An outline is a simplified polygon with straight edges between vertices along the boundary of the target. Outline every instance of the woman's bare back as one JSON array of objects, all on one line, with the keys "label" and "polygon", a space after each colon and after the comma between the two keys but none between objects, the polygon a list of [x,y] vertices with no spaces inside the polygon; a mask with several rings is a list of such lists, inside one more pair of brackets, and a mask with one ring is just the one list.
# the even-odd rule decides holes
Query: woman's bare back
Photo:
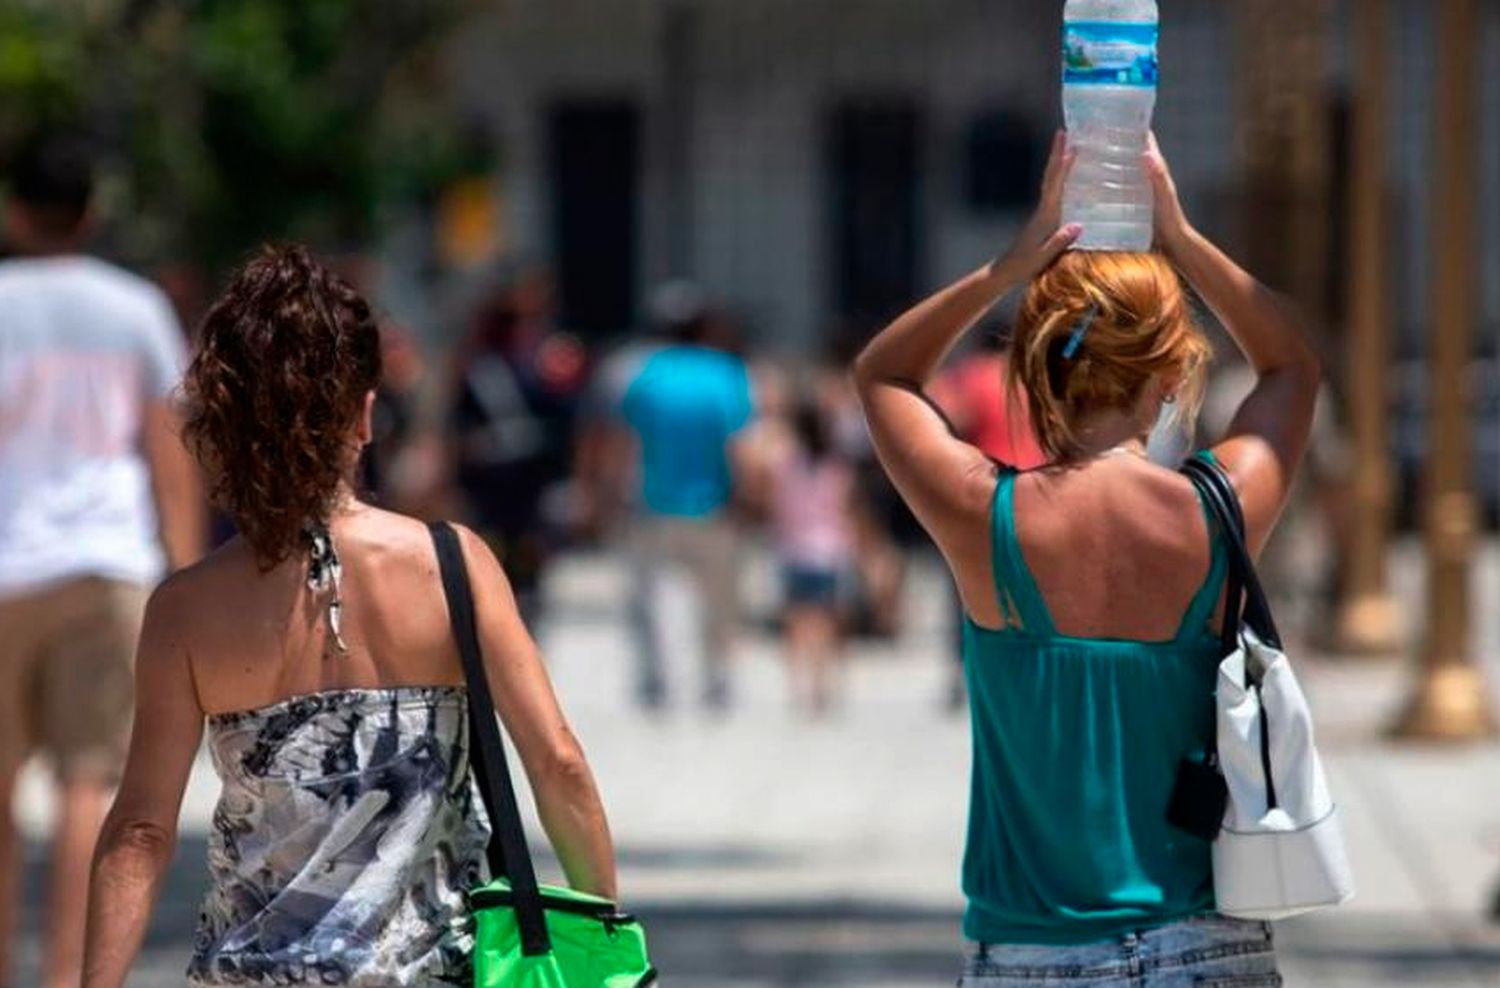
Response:
[{"label": "woman's bare back", "polygon": [[336,689],[462,684],[462,674],[452,641],[432,543],[426,525],[408,517],[361,505],[335,517],[330,527],[342,567],[342,635],[349,652],[339,652],[327,621],[330,595],[307,587],[308,558],[301,553],[262,573],[247,543],[237,538],[172,580],[174,629],[187,648],[200,703],[207,714],[253,709],[294,696]]},{"label": "woman's bare back", "polygon": [[[1021,474],[1015,481],[1014,512],[1021,553],[1059,634],[1070,637],[1165,641],[1176,636],[1186,609],[1209,575],[1212,546],[1202,505],[1187,478],[1135,456],[1121,453],[1074,467],[1046,468]],[[987,511],[970,519],[974,550],[953,562],[971,616],[984,627],[998,627],[1003,623],[994,588],[990,548],[991,514]]]}]

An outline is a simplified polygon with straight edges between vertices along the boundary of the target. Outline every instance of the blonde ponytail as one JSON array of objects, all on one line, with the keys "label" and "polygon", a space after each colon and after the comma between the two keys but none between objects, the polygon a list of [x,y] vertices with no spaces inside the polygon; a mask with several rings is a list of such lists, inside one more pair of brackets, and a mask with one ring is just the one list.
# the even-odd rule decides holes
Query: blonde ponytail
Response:
[{"label": "blonde ponytail", "polygon": [[[1211,351],[1193,317],[1178,273],[1158,254],[1073,251],[1063,255],[1029,285],[1018,314],[1009,367],[1013,393],[1024,393],[1039,445],[1054,460],[1077,450],[1079,425],[1101,411],[1134,409],[1151,380],[1172,375],[1180,380],[1175,415],[1191,424],[1202,402],[1204,373]],[[1082,333],[1075,348],[1068,345],[1076,333]]]}]

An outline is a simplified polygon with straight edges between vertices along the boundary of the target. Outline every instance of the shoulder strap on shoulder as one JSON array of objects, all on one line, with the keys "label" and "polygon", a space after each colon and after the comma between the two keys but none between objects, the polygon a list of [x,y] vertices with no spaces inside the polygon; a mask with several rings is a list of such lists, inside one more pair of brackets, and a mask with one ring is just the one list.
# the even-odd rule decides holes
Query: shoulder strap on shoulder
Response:
[{"label": "shoulder strap on shoulder", "polygon": [[[1210,555],[1210,566],[1204,582],[1188,606],[1177,635],[1179,641],[1195,637],[1208,625],[1229,577],[1228,555],[1224,539],[1220,531],[1221,526],[1212,504],[1195,483],[1194,490],[1205,518]],[[1203,453],[1203,462],[1212,463],[1211,454]]]},{"label": "shoulder strap on shoulder", "polygon": [[1195,456],[1182,468],[1213,511],[1229,557],[1228,593],[1221,636],[1227,653],[1237,645],[1240,625],[1248,626],[1267,644],[1279,648],[1281,643],[1268,600],[1245,542],[1245,522],[1237,495],[1229,478],[1215,460]]},{"label": "shoulder strap on shoulder", "polygon": [[1055,630],[1048,610],[1023,555],[1017,532],[1014,501],[1015,483],[1018,473],[1012,468],[1002,466],[997,482],[991,518],[992,560],[993,579],[1002,621],[1002,630],[1023,632],[1042,637],[1053,635]]},{"label": "shoulder strap on shoulder", "polygon": [[478,787],[493,828],[487,851],[492,876],[504,876],[510,881],[524,955],[535,956],[549,953],[551,946],[535,872],[528,849],[477,636],[472,590],[458,534],[447,522],[433,522],[429,526],[438,561],[453,634],[459,652],[467,687],[471,742],[470,757]]}]

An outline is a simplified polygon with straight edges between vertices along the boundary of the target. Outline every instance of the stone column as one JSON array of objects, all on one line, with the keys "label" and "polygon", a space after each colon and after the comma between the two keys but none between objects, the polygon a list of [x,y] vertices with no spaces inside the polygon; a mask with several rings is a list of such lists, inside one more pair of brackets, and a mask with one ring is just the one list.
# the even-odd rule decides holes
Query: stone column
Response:
[{"label": "stone column", "polygon": [[1425,516],[1428,565],[1426,632],[1413,694],[1396,730],[1400,736],[1436,740],[1466,740],[1491,735],[1496,728],[1484,675],[1471,650],[1471,574],[1478,513],[1472,486],[1472,385],[1468,377],[1473,356],[1477,313],[1477,283],[1478,49],[1481,37],[1477,0],[1435,0],[1433,7],[1438,20],[1433,144],[1435,156],[1432,244],[1434,262],[1432,346]]},{"label": "stone column", "polygon": [[1344,583],[1337,621],[1336,642],[1341,651],[1358,654],[1385,654],[1400,646],[1397,606],[1388,584],[1387,559],[1394,489],[1390,442],[1391,332],[1390,231],[1387,187],[1389,144],[1391,16],[1389,0],[1363,0],[1352,5],[1354,86],[1349,204],[1347,222],[1349,257],[1347,288],[1346,392],[1354,462]]}]

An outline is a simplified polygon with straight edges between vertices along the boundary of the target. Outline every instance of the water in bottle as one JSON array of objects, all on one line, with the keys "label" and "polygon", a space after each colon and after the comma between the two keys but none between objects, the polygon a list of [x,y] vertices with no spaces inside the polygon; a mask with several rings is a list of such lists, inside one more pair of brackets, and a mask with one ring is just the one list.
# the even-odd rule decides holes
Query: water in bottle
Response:
[{"label": "water in bottle", "polygon": [[1152,240],[1153,193],[1141,160],[1150,130],[1158,79],[1158,9],[1156,0],[1067,0],[1064,12],[1063,47],[1063,96],[1065,125],[1078,156],[1065,188],[1063,222],[1083,224],[1083,232],[1074,249],[1136,251],[1149,250]]}]

